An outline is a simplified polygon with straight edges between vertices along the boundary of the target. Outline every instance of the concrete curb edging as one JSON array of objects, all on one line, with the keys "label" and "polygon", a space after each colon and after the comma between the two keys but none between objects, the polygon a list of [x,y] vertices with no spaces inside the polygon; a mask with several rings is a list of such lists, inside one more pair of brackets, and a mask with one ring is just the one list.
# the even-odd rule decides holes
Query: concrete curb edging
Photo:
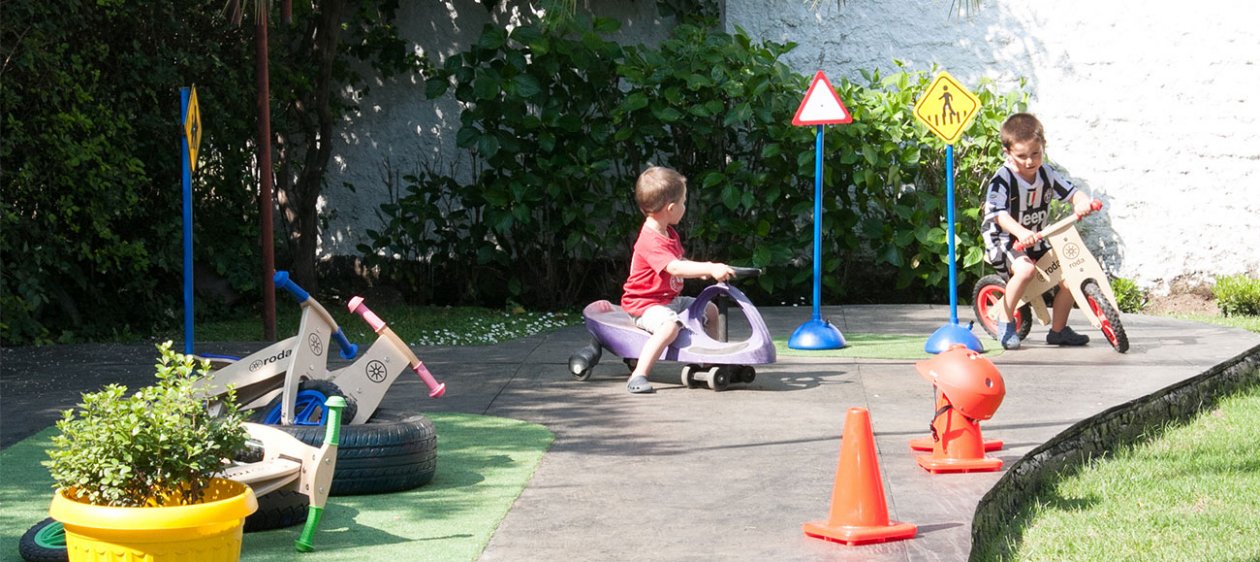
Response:
[{"label": "concrete curb edging", "polygon": [[1186,421],[1221,398],[1260,381],[1260,344],[1202,373],[1147,395],[1113,407],[1080,421],[1033,450],[1012,465],[1003,476],[979,501],[972,522],[972,560],[978,559],[974,547],[980,540],[1001,534],[1009,522],[1031,501],[1061,474],[1076,470],[1092,459],[1138,441],[1167,423]]}]

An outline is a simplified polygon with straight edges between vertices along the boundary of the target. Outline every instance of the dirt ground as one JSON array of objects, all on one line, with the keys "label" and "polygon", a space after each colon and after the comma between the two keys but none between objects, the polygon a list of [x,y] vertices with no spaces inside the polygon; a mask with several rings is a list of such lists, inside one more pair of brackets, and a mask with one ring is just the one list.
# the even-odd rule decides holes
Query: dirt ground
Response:
[{"label": "dirt ground", "polygon": [[1158,315],[1165,314],[1196,314],[1211,315],[1218,314],[1219,310],[1213,298],[1200,295],[1184,293],[1150,297],[1142,312],[1144,314]]},{"label": "dirt ground", "polygon": [[1150,296],[1148,302],[1141,312],[1145,314],[1198,314],[1213,315],[1219,313],[1211,287],[1205,283],[1195,282],[1183,278],[1174,280],[1167,295]]}]

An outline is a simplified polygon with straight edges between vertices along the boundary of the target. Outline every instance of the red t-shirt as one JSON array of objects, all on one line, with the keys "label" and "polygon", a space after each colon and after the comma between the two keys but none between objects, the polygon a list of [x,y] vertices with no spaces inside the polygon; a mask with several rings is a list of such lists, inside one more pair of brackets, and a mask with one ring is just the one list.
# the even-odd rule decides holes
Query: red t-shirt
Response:
[{"label": "red t-shirt", "polygon": [[634,246],[629,276],[623,287],[622,307],[630,315],[639,316],[648,308],[654,305],[665,305],[676,299],[683,287],[683,279],[674,277],[665,271],[669,263],[683,258],[683,248],[678,234],[672,227],[668,227],[668,237],[662,235],[645,224]]}]

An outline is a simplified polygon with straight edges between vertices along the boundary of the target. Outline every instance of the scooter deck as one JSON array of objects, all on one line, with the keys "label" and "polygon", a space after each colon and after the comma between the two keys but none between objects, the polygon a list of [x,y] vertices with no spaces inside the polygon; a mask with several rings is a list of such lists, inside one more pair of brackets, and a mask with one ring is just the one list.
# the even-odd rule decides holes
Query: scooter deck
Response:
[{"label": "scooter deck", "polygon": [[[773,363],[776,359],[773,346],[759,345],[758,337],[732,342],[720,342],[694,330],[700,323],[691,321],[686,311],[680,317],[687,329],[681,330],[677,339],[663,351],[659,359],[690,363],[756,365]],[[625,359],[637,359],[650,334],[634,325],[633,319],[619,306],[614,305],[605,299],[591,303],[585,308],[583,313],[588,330],[598,339],[602,347]]]}]

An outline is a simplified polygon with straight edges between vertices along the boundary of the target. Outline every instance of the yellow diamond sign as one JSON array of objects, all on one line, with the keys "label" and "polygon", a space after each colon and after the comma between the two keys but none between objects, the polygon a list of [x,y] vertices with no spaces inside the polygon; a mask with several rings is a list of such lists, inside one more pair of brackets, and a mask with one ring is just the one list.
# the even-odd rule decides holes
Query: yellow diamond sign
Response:
[{"label": "yellow diamond sign", "polygon": [[190,171],[195,171],[197,165],[199,145],[200,145],[202,134],[201,120],[195,87],[192,87],[190,92],[184,126],[188,147],[188,152],[190,167]]},{"label": "yellow diamond sign", "polygon": [[981,107],[980,100],[946,72],[941,72],[929,87],[927,91],[915,104],[914,113],[917,119],[948,144],[955,144]]}]

